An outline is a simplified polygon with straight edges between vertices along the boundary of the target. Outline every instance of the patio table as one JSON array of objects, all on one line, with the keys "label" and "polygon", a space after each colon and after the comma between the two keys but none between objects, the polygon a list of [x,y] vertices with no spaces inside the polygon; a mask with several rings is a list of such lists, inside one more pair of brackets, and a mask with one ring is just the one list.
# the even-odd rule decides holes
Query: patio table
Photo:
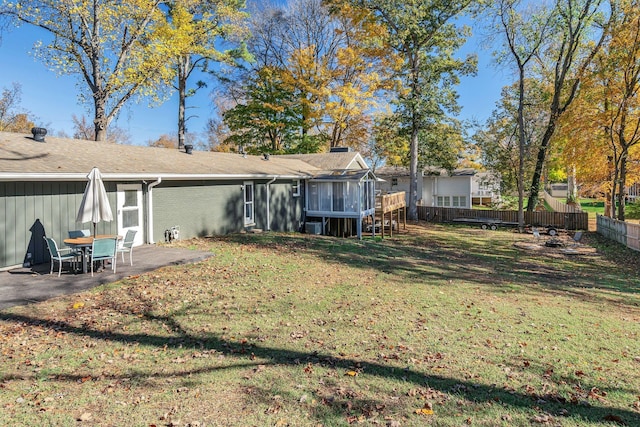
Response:
[{"label": "patio table", "polygon": [[123,237],[118,235],[99,235],[95,236],[86,236],[71,238],[64,239],[63,242],[68,246],[80,249],[82,252],[82,272],[86,274],[88,270],[87,258],[89,249],[92,247],[94,239],[109,238],[113,239],[122,240]]}]

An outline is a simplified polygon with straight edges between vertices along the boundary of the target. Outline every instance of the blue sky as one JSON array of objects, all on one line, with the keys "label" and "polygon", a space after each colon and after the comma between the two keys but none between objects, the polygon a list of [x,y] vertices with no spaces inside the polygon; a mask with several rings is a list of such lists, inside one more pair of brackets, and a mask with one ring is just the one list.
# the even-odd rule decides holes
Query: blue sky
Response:
[{"label": "blue sky", "polygon": [[[84,115],[92,122],[93,112],[79,103],[77,85],[87,85],[77,75],[65,76],[58,76],[31,54],[35,42],[47,37],[47,33],[43,30],[30,26],[24,25],[2,35],[0,47],[0,89],[8,87],[14,82],[20,83],[22,88],[21,107],[29,112],[31,117],[37,118],[37,125],[47,127],[52,134],[62,130],[71,136],[73,132],[72,115],[80,116]],[[460,118],[465,119],[473,118],[483,121],[490,115],[500,95],[501,88],[510,81],[509,73],[498,70],[491,62],[491,52],[480,50],[479,38],[475,35],[465,44],[464,53],[477,52],[479,59],[478,76],[464,78],[458,90],[460,95],[459,103],[463,107]],[[131,135],[131,143],[139,145],[146,145],[147,141],[158,139],[162,134],[175,134],[177,127],[177,97],[175,95],[159,107],[150,108],[143,102],[139,104],[129,103],[121,112],[117,124]],[[205,88],[188,100],[187,115],[197,115],[187,122],[189,132],[204,134],[207,119],[212,115],[210,88]]]}]

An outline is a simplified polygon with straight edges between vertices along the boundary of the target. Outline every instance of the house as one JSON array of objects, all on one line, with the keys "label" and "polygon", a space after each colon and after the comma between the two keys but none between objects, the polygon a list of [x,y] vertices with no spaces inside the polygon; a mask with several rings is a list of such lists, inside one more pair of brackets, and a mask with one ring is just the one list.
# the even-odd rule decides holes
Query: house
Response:
[{"label": "house", "polygon": [[[61,243],[69,230],[89,228],[89,224],[79,224],[74,221],[87,181],[87,175],[94,166],[100,169],[114,214],[114,221],[98,224],[98,234],[125,234],[128,229],[138,230],[136,245],[164,241],[166,230],[179,229],[180,238],[230,233],[254,229],[281,231],[298,231],[303,229],[310,203],[305,196],[313,179],[325,182],[327,175],[336,174],[339,182],[351,183],[358,168],[363,168],[360,174],[369,176],[368,168],[358,153],[330,153],[318,155],[318,167],[296,156],[252,156],[239,154],[176,150],[50,137],[40,143],[30,135],[0,132],[0,216],[2,223],[0,230],[0,269],[27,263],[44,263],[49,259],[42,236],[46,235]],[[318,200],[324,207],[329,193],[323,193]],[[349,188],[341,194],[351,195]],[[329,194],[340,198],[337,191]]]},{"label": "house", "polygon": [[548,192],[552,197],[561,198],[566,198],[568,193],[568,183],[564,182],[565,183],[552,183],[548,185]]},{"label": "house", "polygon": [[[470,208],[474,205],[480,205],[493,203],[500,199],[499,180],[493,173],[483,172],[468,168],[455,170],[451,173],[440,169],[426,168],[421,171],[417,184],[418,204],[425,206]],[[404,167],[389,166],[377,169],[375,173],[378,179],[377,188],[383,192],[390,192],[405,191],[408,205],[410,194],[409,190],[410,180],[409,169]]]}]

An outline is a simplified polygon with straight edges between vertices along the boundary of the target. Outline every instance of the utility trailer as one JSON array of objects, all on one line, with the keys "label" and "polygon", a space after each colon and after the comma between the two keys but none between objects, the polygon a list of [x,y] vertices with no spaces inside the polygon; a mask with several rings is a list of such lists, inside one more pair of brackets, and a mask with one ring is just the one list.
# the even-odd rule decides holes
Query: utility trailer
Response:
[{"label": "utility trailer", "polygon": [[454,218],[452,221],[456,223],[479,225],[483,229],[497,230],[499,226],[502,227],[517,227],[519,223],[515,222],[509,222],[498,219],[492,218]]},{"label": "utility trailer", "polygon": [[[504,220],[493,218],[454,218],[451,222],[467,224],[478,225],[485,230],[496,230],[500,227],[518,227],[518,222],[502,221]],[[558,233],[557,227],[540,225],[536,226],[526,225],[525,229],[531,232],[531,230],[536,229],[541,233],[545,233],[551,236],[556,236]]]}]

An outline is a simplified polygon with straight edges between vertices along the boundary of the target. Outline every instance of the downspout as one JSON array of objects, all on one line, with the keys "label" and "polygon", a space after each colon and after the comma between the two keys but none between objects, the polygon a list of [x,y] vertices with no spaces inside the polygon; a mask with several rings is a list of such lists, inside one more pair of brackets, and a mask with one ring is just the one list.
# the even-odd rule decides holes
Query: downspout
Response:
[{"label": "downspout", "polygon": [[156,181],[149,183],[147,187],[148,192],[147,205],[147,217],[148,229],[147,233],[148,237],[148,244],[154,244],[155,242],[153,238],[153,204],[152,189],[161,183],[162,179],[160,176]]},{"label": "downspout", "polygon": [[271,196],[270,187],[271,184],[276,181],[276,176],[266,183],[267,195],[266,207],[267,213],[266,217],[267,219],[267,228],[266,226],[267,231],[271,231],[270,222],[270,200]]},{"label": "downspout", "polygon": [[[364,194],[363,182],[359,181],[357,185],[358,190],[357,195],[358,200],[357,205],[358,212],[357,231],[357,236],[359,240],[362,240],[362,226],[363,214],[362,216],[363,209],[362,202],[362,198]],[[374,227],[375,228],[375,223]]]}]

